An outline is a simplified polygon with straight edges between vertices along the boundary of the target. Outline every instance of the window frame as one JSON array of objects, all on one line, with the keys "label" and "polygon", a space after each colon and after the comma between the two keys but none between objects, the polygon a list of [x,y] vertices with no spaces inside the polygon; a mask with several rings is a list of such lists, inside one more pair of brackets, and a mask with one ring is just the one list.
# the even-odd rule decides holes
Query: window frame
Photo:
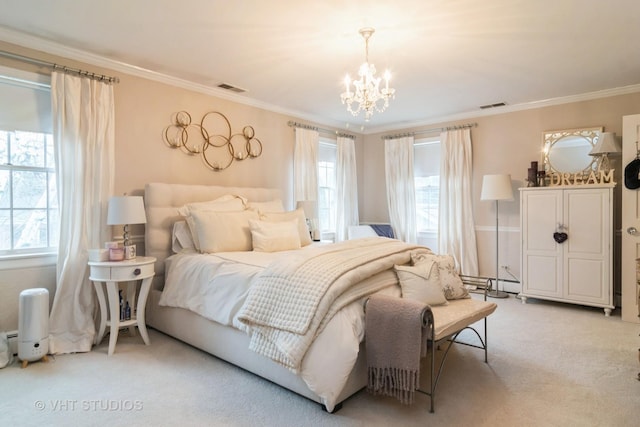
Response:
[{"label": "window frame", "polygon": [[334,188],[328,187],[331,193],[330,197],[331,201],[329,207],[329,214],[330,222],[328,228],[323,229],[323,224],[320,220],[321,214],[320,199],[321,189],[324,188],[321,184],[320,173],[321,168],[320,163],[325,160],[320,159],[320,155],[318,155],[318,162],[317,166],[318,170],[318,221],[322,240],[334,240],[336,231],[335,227],[336,217],[335,205],[337,188],[335,187],[337,176],[337,142],[336,140],[324,137],[320,137],[318,143],[318,151],[320,152],[320,146],[330,147],[334,152],[333,173],[334,173],[333,180]]},{"label": "window frame", "polygon": [[[51,200],[51,185],[55,186],[54,197],[57,193],[56,172],[53,135],[49,129],[11,129],[10,122],[4,123],[2,131],[14,136],[16,131],[30,132],[45,135],[44,144],[44,160],[42,166],[23,165],[11,164],[8,151],[6,159],[1,159],[0,170],[6,171],[10,174],[17,172],[41,172],[45,174],[43,183],[47,197],[46,206],[38,209],[44,210],[47,218],[47,245],[51,244],[52,234],[57,234],[59,227],[59,208],[57,200]],[[57,244],[54,239],[53,246],[16,249],[0,249],[0,270],[48,266],[56,264],[58,255]],[[23,88],[49,92],[51,88],[49,75],[44,75],[4,66],[0,66],[1,83]],[[12,196],[7,207],[2,210],[13,212],[14,208]],[[58,211],[57,220],[52,223],[51,219],[52,209]],[[50,143],[52,148],[49,159],[47,156]],[[13,183],[9,182],[9,191],[13,191]],[[40,122],[46,116],[36,115]],[[13,240],[13,225],[10,225],[10,231]],[[11,142],[7,140],[8,149]],[[32,208],[24,208],[28,210]]]},{"label": "window frame", "polygon": [[[426,245],[436,252],[438,251],[437,245],[439,234],[439,220],[440,222],[439,213],[439,196],[440,186],[438,183],[438,209],[437,207],[438,217],[436,229],[417,229],[417,234],[418,242]],[[415,150],[417,146],[436,144],[440,145],[441,141],[440,136],[430,137],[416,139],[414,142],[414,160],[415,158]],[[415,173],[415,163],[414,165],[414,183],[416,191],[416,215],[419,215],[418,208],[417,197],[418,187],[415,182],[417,177]],[[440,168],[438,165],[438,177],[440,177]],[[437,163],[440,164],[440,156]]]}]

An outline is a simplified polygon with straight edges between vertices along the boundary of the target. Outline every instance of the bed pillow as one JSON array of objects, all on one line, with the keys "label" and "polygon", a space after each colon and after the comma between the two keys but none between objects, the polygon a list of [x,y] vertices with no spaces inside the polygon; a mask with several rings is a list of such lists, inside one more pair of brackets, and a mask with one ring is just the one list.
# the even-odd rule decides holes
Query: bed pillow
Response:
[{"label": "bed pillow", "polygon": [[195,245],[189,228],[186,221],[176,221],[174,224],[172,234],[172,251],[175,253],[187,253],[196,251]]},{"label": "bed pillow", "polygon": [[440,283],[439,271],[437,262],[432,261],[430,262],[424,262],[415,266],[402,266],[398,265],[394,266],[402,291],[402,297],[418,301],[432,306],[449,304]]},{"label": "bed pillow", "polygon": [[273,199],[275,200],[264,202],[247,202],[247,208],[253,210],[260,212],[258,213],[279,212],[284,212],[285,210],[282,201],[279,199]]},{"label": "bed pillow", "polygon": [[272,222],[289,221],[294,219],[298,219],[298,228],[301,246],[306,246],[312,243],[311,237],[306,222],[305,214],[303,209],[301,208],[292,211],[282,212],[268,212],[264,213],[260,216],[260,220]]},{"label": "bed pillow", "polygon": [[205,210],[195,210],[191,214],[200,245],[200,252],[205,253],[227,252],[238,251],[251,251],[253,248],[249,220],[258,219],[258,214],[253,211],[247,210],[239,212],[220,212]]},{"label": "bed pillow", "polygon": [[252,238],[253,250],[260,252],[273,252],[297,249],[301,248],[297,218],[289,221],[272,222],[257,220],[249,220],[250,229]]},{"label": "bed pillow", "polygon": [[201,249],[198,234],[195,228],[192,217],[192,212],[204,210],[220,212],[237,212],[245,210],[246,199],[242,197],[233,195],[226,195],[211,201],[189,203],[179,208],[178,209],[178,214],[184,216],[191,233],[194,244],[197,251],[201,251]]},{"label": "bed pillow", "polygon": [[192,211],[199,210],[230,211],[240,211],[246,208],[247,199],[240,196],[232,195],[226,195],[210,201],[189,203],[177,209],[179,214],[179,215],[187,217]]},{"label": "bed pillow", "polygon": [[411,255],[412,265],[418,265],[427,262],[435,261],[438,265],[441,286],[447,299],[449,300],[465,298],[470,298],[468,290],[464,285],[456,269],[454,257],[450,255],[441,255],[418,253],[412,253]]}]

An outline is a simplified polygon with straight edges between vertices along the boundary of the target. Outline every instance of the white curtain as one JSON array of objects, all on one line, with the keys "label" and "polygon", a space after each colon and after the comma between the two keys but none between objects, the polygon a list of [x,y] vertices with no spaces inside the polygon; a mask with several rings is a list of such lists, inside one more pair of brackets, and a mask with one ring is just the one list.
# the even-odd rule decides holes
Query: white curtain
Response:
[{"label": "white curtain", "polygon": [[343,241],[348,239],[348,226],[359,224],[358,200],[357,185],[357,173],[355,151],[355,145],[352,138],[337,137],[336,166],[336,241]]},{"label": "white curtain", "polygon": [[453,255],[462,273],[468,275],[478,275],[477,251],[474,220],[472,204],[472,149],[470,129],[460,129],[441,133],[441,159],[440,182],[439,217],[439,249],[440,253]]},{"label": "white curtain", "polygon": [[388,206],[391,225],[395,233],[395,237],[408,243],[417,243],[416,209],[415,190],[413,166],[413,148],[414,138],[410,136],[396,139],[389,139],[385,141],[385,170]]},{"label": "white curtain", "polygon": [[295,132],[294,161],[294,193],[295,201],[317,201],[318,187],[318,171],[317,171],[319,135],[318,131],[296,127]]},{"label": "white curtain", "polygon": [[94,289],[88,278],[88,248],[102,248],[110,235],[106,220],[107,202],[113,192],[114,172],[114,104],[113,89],[111,85],[94,80],[53,71],[51,88],[52,98],[53,127],[56,155],[56,169],[60,215],[60,230],[57,267],[57,286],[50,317],[50,353],[57,354],[90,351],[95,337],[95,325],[94,318],[95,306]]}]

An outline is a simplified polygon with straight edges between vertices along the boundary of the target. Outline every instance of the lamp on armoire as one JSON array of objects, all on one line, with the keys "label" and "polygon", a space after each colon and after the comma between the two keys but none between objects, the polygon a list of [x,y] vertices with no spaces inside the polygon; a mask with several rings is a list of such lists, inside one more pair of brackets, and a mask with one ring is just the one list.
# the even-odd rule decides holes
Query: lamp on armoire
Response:
[{"label": "lamp on armoire", "polygon": [[481,200],[490,200],[495,201],[496,221],[496,263],[495,278],[496,284],[495,288],[488,292],[486,296],[497,298],[508,298],[508,293],[498,290],[499,263],[499,240],[498,217],[498,204],[500,200],[509,201],[513,201],[513,192],[511,184],[511,179],[510,175],[504,175],[496,174],[494,175],[484,175],[481,194]]}]

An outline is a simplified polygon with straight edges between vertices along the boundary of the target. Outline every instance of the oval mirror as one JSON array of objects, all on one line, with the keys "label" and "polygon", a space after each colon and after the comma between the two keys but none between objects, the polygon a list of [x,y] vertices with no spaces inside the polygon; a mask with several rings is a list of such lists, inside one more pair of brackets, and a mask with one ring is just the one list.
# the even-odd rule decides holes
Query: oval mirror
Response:
[{"label": "oval mirror", "polygon": [[597,141],[597,137],[602,131],[602,127],[596,128],[551,131],[543,133],[543,160],[546,174],[556,173],[560,174],[565,173],[575,174],[576,173],[589,173],[595,165],[596,157],[588,155]]}]

